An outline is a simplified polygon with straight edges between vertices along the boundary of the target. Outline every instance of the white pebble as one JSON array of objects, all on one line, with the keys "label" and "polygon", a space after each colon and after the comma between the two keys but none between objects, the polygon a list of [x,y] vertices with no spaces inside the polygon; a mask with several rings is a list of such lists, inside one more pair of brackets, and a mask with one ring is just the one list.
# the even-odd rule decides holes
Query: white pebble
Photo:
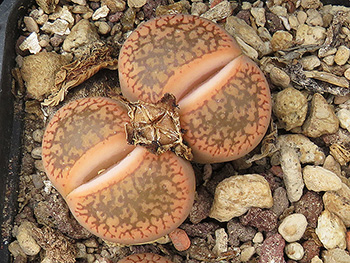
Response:
[{"label": "white pebble", "polygon": [[286,217],[279,226],[278,231],[287,242],[294,242],[300,240],[304,233],[306,229],[308,223],[306,217],[302,214],[296,213]]},{"label": "white pebble", "polygon": [[109,9],[106,5],[101,6],[100,8],[96,9],[92,16],[92,20],[97,20],[101,18],[107,17],[107,14],[108,16],[110,10]]},{"label": "white pebble", "polygon": [[322,243],[326,249],[339,248],[346,249],[346,238],[345,240],[346,232],[346,228],[344,224],[340,218],[327,210],[324,210],[321,214],[318,219],[318,223],[317,227],[315,231],[319,239]]},{"label": "white pebble", "polygon": [[340,65],[344,65],[348,60],[350,56],[350,49],[347,47],[343,45],[339,47],[335,55],[334,60],[336,64]]},{"label": "white pebble", "polygon": [[340,109],[336,114],[340,122],[340,126],[345,129],[347,129],[350,133],[350,110],[346,109]]},{"label": "white pebble", "polygon": [[317,192],[324,191],[334,191],[338,190],[342,187],[342,183],[340,178],[334,173],[322,167],[318,166],[313,166],[307,165],[303,170],[303,176],[305,185],[307,189],[313,191]]},{"label": "white pebble", "polygon": [[39,43],[38,36],[36,32],[32,32],[22,43],[19,47],[22,51],[29,50],[30,53],[35,54],[39,53],[41,49],[41,47]]},{"label": "white pebble", "polygon": [[294,242],[287,245],[286,244],[285,250],[286,254],[290,259],[295,260],[300,260],[303,258],[304,254],[304,250],[303,246],[300,243]]}]

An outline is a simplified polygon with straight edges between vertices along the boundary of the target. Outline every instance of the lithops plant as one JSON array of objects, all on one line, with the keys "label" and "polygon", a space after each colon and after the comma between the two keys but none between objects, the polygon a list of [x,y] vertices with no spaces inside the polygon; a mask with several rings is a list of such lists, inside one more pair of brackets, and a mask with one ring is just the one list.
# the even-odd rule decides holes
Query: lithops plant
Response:
[{"label": "lithops plant", "polygon": [[[69,103],[57,111],[47,126],[43,141],[43,161],[48,177],[65,199],[72,213],[81,224],[97,236],[110,241],[126,244],[135,244],[153,241],[173,231],[185,220],[193,203],[195,188],[194,172],[188,159],[192,158],[191,148],[195,161],[206,163],[234,160],[249,152],[260,142],[268,127],[271,111],[270,94],[265,78],[255,63],[242,54],[236,42],[219,26],[205,19],[187,15],[171,15],[153,19],[142,24],[131,34],[122,47],[119,60],[119,72],[121,88],[126,99],[120,97],[116,100],[105,98],[84,98]],[[190,148],[182,140],[183,135]]]},{"label": "lithops plant", "polygon": [[139,254],[134,254],[127,257],[117,262],[120,263],[171,263],[173,262],[168,259],[166,259],[166,258],[159,255],[154,254],[150,253],[143,253]]},{"label": "lithops plant", "polygon": [[222,162],[236,159],[246,154],[256,147],[266,132],[270,120],[271,108],[270,91],[264,76],[256,64],[243,54],[235,40],[225,31],[216,24],[210,21],[196,16],[186,15],[172,15],[157,18],[142,24],[133,32],[125,42],[120,52],[119,61],[119,76],[123,95],[132,101],[139,100],[156,103],[166,93],[174,94],[179,104],[181,125],[186,132],[184,136],[185,140],[192,149],[194,156],[194,161],[204,163]]}]

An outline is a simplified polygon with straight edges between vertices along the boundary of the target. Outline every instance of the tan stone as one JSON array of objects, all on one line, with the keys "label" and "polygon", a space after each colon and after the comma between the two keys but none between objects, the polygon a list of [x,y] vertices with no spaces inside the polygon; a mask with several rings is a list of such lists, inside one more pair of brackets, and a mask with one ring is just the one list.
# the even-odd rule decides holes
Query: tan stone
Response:
[{"label": "tan stone", "polygon": [[303,176],[305,185],[308,189],[316,192],[325,191],[338,190],[342,187],[342,183],[340,178],[337,175],[330,171],[322,167],[318,166],[311,166],[309,165],[303,168]]},{"label": "tan stone", "polygon": [[216,189],[214,200],[209,216],[223,222],[228,221],[234,217],[238,217],[248,211],[248,209],[252,207],[269,208],[273,206],[273,199],[269,185],[265,178],[257,174],[248,174],[244,175],[239,175],[228,178],[219,183]]}]

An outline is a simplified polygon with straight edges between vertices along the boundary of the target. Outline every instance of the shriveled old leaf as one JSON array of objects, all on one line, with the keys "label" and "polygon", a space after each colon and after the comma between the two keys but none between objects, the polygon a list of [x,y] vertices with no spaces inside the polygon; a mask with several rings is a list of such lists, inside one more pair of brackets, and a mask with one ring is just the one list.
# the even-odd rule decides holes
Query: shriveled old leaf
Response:
[{"label": "shriveled old leaf", "polygon": [[188,160],[192,160],[193,157],[191,149],[183,141],[178,111],[176,103],[176,99],[174,95],[167,93],[156,104],[139,101],[135,102],[129,101],[121,95],[116,96],[115,98],[122,102],[128,110],[128,114],[130,118],[130,124],[126,126],[126,130],[128,143],[136,145],[142,145],[154,154],[160,154],[169,150],[173,151],[175,154]]},{"label": "shriveled old leaf", "polygon": [[62,66],[60,70],[56,73],[55,80],[55,85],[58,91],[55,93],[50,95],[42,104],[44,106],[54,106],[58,105],[62,101],[63,101],[69,89],[77,86],[85,81],[91,77],[95,74],[101,69],[106,68],[113,70],[117,69],[118,60],[113,55],[115,51],[113,47],[105,44],[97,43],[92,50],[91,54],[87,55],[80,59],[76,60],[69,64]]}]

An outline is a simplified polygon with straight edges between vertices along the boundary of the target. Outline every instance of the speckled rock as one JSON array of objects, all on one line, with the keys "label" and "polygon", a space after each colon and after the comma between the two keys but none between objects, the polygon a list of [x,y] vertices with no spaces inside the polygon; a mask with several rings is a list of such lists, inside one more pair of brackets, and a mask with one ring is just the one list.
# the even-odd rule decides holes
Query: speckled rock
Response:
[{"label": "speckled rock", "polygon": [[197,189],[197,193],[195,197],[194,203],[190,212],[189,216],[190,220],[193,224],[197,224],[209,216],[211,205],[213,201],[213,197],[212,196],[204,187],[201,187]]},{"label": "speckled rock", "polygon": [[306,229],[308,223],[306,217],[302,214],[295,213],[290,215],[285,218],[284,218],[282,222],[278,228],[278,231],[283,237],[287,242],[294,242],[300,240],[304,233]]},{"label": "speckled rock", "polygon": [[268,232],[272,231],[277,228],[277,216],[273,211],[269,210],[263,210],[260,208],[252,208],[250,209],[249,209],[248,213],[240,217],[240,221],[244,226],[248,225],[256,228],[261,232]]},{"label": "speckled rock", "polygon": [[302,245],[304,249],[304,254],[303,258],[298,262],[302,263],[309,263],[313,258],[318,256],[320,252],[320,247],[315,241],[311,239],[312,240],[308,240],[302,243]]},{"label": "speckled rock", "polygon": [[313,138],[318,137],[325,134],[331,134],[336,132],[339,128],[339,121],[334,112],[332,108],[327,102],[321,94],[315,93],[312,99],[310,111],[310,114],[305,122],[303,126],[303,133],[308,136]]},{"label": "speckled rock", "polygon": [[271,48],[269,43],[265,42],[263,42],[254,29],[245,22],[245,21],[234,16],[231,16],[227,18],[225,28],[230,35],[237,36],[241,38],[246,43],[251,46],[259,52],[259,54],[267,54],[271,52]]},{"label": "speckled rock", "polygon": [[336,114],[339,120],[340,124],[341,127],[348,130],[350,133],[350,110],[343,108],[344,109],[340,109]]},{"label": "speckled rock", "polygon": [[330,171],[322,167],[318,166],[311,166],[309,165],[304,167],[303,172],[303,176],[305,185],[308,189],[316,192],[325,191],[330,191],[334,190],[335,191],[340,189],[342,185],[342,183],[340,179],[337,175]]},{"label": "speckled rock", "polygon": [[284,71],[277,67],[272,67],[271,71],[270,72],[270,78],[273,84],[280,87],[287,88],[290,84],[290,78],[288,74]]},{"label": "speckled rock", "polygon": [[271,209],[277,216],[278,218],[284,211],[284,210],[288,208],[289,207],[289,203],[287,195],[287,193],[284,187],[278,187],[273,193],[273,197],[274,203],[272,208]]},{"label": "speckled rock", "polygon": [[294,242],[287,244],[285,248],[286,255],[291,259],[294,260],[299,260],[303,258],[304,254],[304,250],[303,246],[300,243]]},{"label": "speckled rock", "polygon": [[202,222],[204,223],[194,224],[187,224],[185,223],[181,225],[181,229],[185,230],[188,235],[192,237],[200,237],[205,238],[211,233],[212,233],[219,228],[219,225],[218,225],[213,222]]},{"label": "speckled rock", "polygon": [[81,46],[87,45],[88,43],[92,43],[98,40],[99,40],[99,36],[97,32],[96,27],[87,20],[83,19],[78,22],[72,29],[70,34],[68,35],[64,41],[62,46],[64,50],[69,52]]},{"label": "speckled rock", "polygon": [[284,252],[285,242],[283,238],[280,234],[274,234],[265,239],[261,247],[261,250],[259,263],[272,263],[270,262],[279,263],[285,263],[284,256]]},{"label": "speckled rock", "polygon": [[321,213],[323,210],[323,204],[321,196],[318,193],[310,191],[307,191],[301,198],[299,201],[294,204],[295,208],[295,212],[298,213],[303,214],[306,218],[309,226],[315,228],[316,228],[317,224],[318,217]]},{"label": "speckled rock", "polygon": [[285,50],[291,47],[293,44],[292,39],[293,41],[293,37],[289,32],[285,31],[276,31],[273,35],[271,41],[272,50],[274,51]]},{"label": "speckled rock", "polygon": [[227,230],[229,237],[228,241],[231,246],[237,246],[242,242],[246,242],[252,240],[256,233],[255,229],[249,226],[245,226],[240,222],[236,219],[231,219],[227,224]]},{"label": "speckled rock", "polygon": [[239,216],[247,212],[250,207],[255,207],[268,208],[273,205],[273,201],[271,191],[268,182],[261,175],[255,174],[243,175],[233,176],[220,182],[216,189],[214,200],[210,213],[210,217],[214,218],[222,222],[230,220],[231,218]]},{"label": "speckled rock", "polygon": [[314,143],[308,138],[306,136],[299,134],[289,134],[287,135],[282,135],[278,137],[278,143],[281,147],[285,146],[293,148],[297,150],[298,151],[299,159],[301,163],[309,163],[317,165],[323,164],[325,159],[325,155],[321,149]]},{"label": "speckled rock", "polygon": [[27,90],[28,95],[33,98],[38,100],[42,100],[48,95],[55,91],[54,81],[56,72],[64,65],[69,63],[69,59],[65,56],[54,53],[42,52],[37,54],[25,57],[23,60],[23,65],[21,69],[22,76],[25,82]]},{"label": "speckled rock", "polygon": [[315,231],[319,239],[322,243],[326,249],[330,249],[337,248],[346,249],[346,242],[345,238],[346,234],[346,228],[344,224],[340,218],[336,215],[332,213],[327,210],[324,210],[318,219],[318,223],[317,227]]},{"label": "speckled rock", "polygon": [[216,256],[215,255],[211,250],[207,241],[201,238],[195,238],[191,240],[191,245],[187,252],[189,256],[193,259],[201,261],[203,260],[207,260],[207,258],[213,258]]},{"label": "speckled rock", "polygon": [[305,70],[313,70],[322,64],[321,63],[321,62],[317,55],[312,55],[308,56],[302,57],[300,61],[302,65]]},{"label": "speckled rock", "polygon": [[37,243],[33,237],[33,233],[32,232],[34,227],[36,226],[32,223],[28,221],[23,221],[25,222],[22,222],[18,229],[16,237],[19,244],[25,254],[29,256],[33,256],[38,254],[40,252],[41,248]]},{"label": "speckled rock", "polygon": [[294,128],[302,126],[305,120],[307,112],[308,106],[306,97],[299,91],[291,87],[278,92],[274,99],[273,111],[281,124],[284,128],[288,131]]},{"label": "speckled rock", "polygon": [[322,27],[318,26],[311,26],[304,24],[303,24],[298,27],[296,34],[296,42],[301,44],[302,45],[319,45],[323,44],[323,42],[326,36],[326,29]]},{"label": "speckled rock", "polygon": [[339,47],[338,48],[334,58],[334,62],[338,65],[344,65],[348,60],[350,56],[350,49],[347,47],[343,45]]},{"label": "speckled rock", "polygon": [[350,261],[350,256],[348,252],[343,249],[337,248],[334,249],[326,250],[322,253],[323,262],[326,263],[349,263]]},{"label": "speckled rock", "polygon": [[341,218],[344,223],[346,227],[350,227],[350,191],[349,187],[344,184],[342,184],[342,189],[337,191],[333,191],[327,192],[323,195],[323,200],[325,208],[326,209],[331,212],[335,214],[340,218]]},{"label": "speckled rock", "polygon": [[301,197],[303,192],[304,184],[301,171],[301,167],[297,151],[292,148],[283,146],[280,151],[281,157],[280,156],[281,167],[283,171],[283,180],[286,187],[288,198],[291,202],[298,201]]}]

